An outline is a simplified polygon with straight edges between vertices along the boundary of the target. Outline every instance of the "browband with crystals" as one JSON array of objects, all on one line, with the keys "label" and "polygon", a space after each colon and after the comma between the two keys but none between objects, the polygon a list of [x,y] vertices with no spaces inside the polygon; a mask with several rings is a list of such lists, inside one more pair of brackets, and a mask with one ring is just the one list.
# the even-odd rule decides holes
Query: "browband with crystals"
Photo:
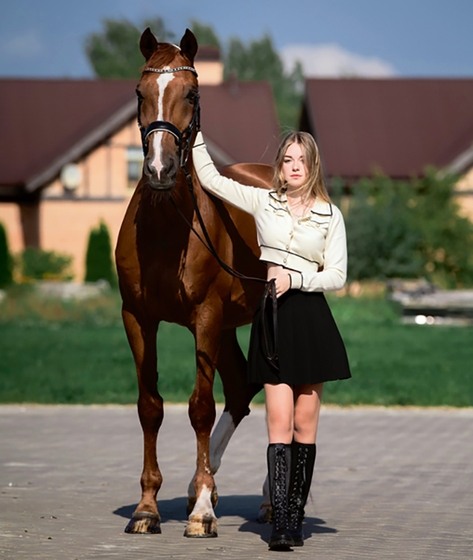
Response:
[{"label": "browband with crystals", "polygon": [[197,77],[199,76],[198,75],[194,67],[188,66],[178,66],[180,67],[169,68],[159,69],[148,67],[144,68],[141,72],[169,73],[186,70],[191,72]]}]

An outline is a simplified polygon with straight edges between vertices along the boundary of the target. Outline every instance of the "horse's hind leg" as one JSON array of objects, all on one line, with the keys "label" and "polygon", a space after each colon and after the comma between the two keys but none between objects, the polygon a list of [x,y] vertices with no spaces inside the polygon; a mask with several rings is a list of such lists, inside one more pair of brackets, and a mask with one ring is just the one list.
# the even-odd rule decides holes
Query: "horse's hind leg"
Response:
[{"label": "horse's hind leg", "polygon": [[[222,332],[222,336],[217,365],[218,370],[222,380],[225,399],[225,407],[212,433],[210,441],[210,467],[213,475],[217,472],[220,466],[223,454],[236,428],[244,417],[250,413],[249,405],[253,397],[262,387],[258,385],[251,385],[247,383],[247,362],[237,340],[236,329],[230,329]],[[195,506],[195,496],[193,482],[191,481],[188,492],[188,513]],[[213,497],[216,503],[216,490]]]},{"label": "horse's hind leg", "polygon": [[225,400],[224,410],[212,434],[211,441],[211,472],[216,473],[221,463],[221,459],[231,437],[242,419],[250,413],[249,405],[253,397],[263,388],[259,385],[252,385],[247,383],[247,361],[239,345],[236,334],[236,329],[230,329],[222,332],[222,338],[217,366],[222,381]]},{"label": "horse's hind leg", "polygon": [[[225,331],[222,341],[217,368],[222,379],[225,398],[225,407],[211,438],[211,462],[213,473],[217,472],[224,452],[233,433],[240,422],[250,412],[249,405],[253,397],[261,390],[263,386],[247,383],[247,362],[239,345],[236,334],[236,329]],[[263,487],[263,500],[260,506],[258,517],[260,522],[270,521],[271,512],[268,481],[266,477]]]},{"label": "horse's hind leg", "polygon": [[134,315],[124,309],[122,313],[125,328],[135,361],[138,379],[139,394],[138,403],[138,413],[143,432],[144,444],[144,452],[143,469],[141,479],[142,497],[125,530],[128,533],[161,533],[159,512],[157,507],[156,496],[162,483],[162,476],[158,466],[156,450],[157,435],[163,419],[163,401],[157,390],[157,355],[156,344],[157,324],[145,326],[139,323]]}]

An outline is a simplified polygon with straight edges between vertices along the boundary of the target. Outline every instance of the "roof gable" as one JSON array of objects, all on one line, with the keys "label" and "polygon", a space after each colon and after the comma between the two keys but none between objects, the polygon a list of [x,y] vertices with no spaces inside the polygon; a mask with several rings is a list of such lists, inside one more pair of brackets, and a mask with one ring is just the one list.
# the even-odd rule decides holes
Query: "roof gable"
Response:
[{"label": "roof gable", "polygon": [[377,170],[393,177],[408,177],[414,175],[422,175],[426,165],[446,167],[473,144],[473,79],[311,79],[306,81],[306,93],[301,127],[312,132],[317,139],[322,155],[325,173],[329,176],[357,177],[368,176]]}]

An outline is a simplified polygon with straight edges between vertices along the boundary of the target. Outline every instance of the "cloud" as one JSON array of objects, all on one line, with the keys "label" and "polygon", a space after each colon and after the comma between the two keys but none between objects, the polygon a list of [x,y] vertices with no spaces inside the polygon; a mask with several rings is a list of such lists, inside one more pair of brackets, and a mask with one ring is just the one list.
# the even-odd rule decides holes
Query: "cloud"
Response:
[{"label": "cloud", "polygon": [[377,57],[365,57],[346,50],[336,44],[311,45],[307,44],[292,44],[282,48],[280,54],[287,72],[292,71],[297,60],[301,61],[305,77],[337,77],[350,76],[373,77],[389,77],[397,74],[396,69],[389,63]]},{"label": "cloud", "polygon": [[5,55],[23,58],[29,57],[31,58],[44,53],[46,49],[40,38],[39,33],[33,29],[22,34],[3,41],[0,45],[0,49]]}]

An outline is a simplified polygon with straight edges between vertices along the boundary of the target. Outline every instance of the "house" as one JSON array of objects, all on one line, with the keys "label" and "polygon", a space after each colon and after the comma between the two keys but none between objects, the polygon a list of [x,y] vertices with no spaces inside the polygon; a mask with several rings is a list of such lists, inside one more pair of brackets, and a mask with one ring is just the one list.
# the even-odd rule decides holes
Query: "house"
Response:
[{"label": "house", "polygon": [[[141,140],[136,120],[135,80],[0,79],[0,220],[6,227],[11,251],[17,253],[27,245],[73,255],[75,279],[83,280],[86,246],[90,230],[102,220],[108,225],[114,245],[122,219],[133,191],[141,174],[142,160]],[[207,79],[212,85],[201,85],[201,121],[211,155],[219,166],[238,162],[272,163],[279,140],[279,130],[272,91],[269,83],[232,81],[220,84],[222,74],[215,59],[215,53],[210,52],[203,62],[201,84]]]},{"label": "house", "polygon": [[422,176],[427,165],[459,174],[461,178],[457,185],[458,200],[464,213],[473,219],[473,79],[307,79],[300,125],[301,129],[311,132],[317,140],[321,153],[325,174],[329,182],[335,178],[341,178],[347,186],[362,178],[380,172],[395,179],[408,179],[414,176]]}]

